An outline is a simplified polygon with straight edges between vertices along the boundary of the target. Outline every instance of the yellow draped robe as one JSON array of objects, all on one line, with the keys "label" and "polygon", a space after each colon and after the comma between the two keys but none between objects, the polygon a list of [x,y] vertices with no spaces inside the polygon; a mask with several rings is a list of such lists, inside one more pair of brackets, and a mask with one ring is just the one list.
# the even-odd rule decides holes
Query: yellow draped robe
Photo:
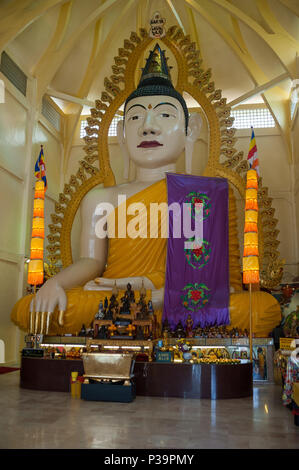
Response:
[{"label": "yellow draped robe", "polygon": [[[142,202],[147,210],[147,238],[117,238],[109,238],[109,244],[107,268],[102,277],[115,279],[126,277],[136,277],[144,276],[151,280],[157,290],[165,285],[165,274],[167,238],[161,238],[161,220],[159,216],[158,238],[150,238],[150,203],[158,203],[167,202],[167,194],[166,181],[162,180],[141,191],[127,200],[127,205]],[[230,285],[237,292],[230,295],[230,328],[237,327],[249,330],[249,293],[242,290],[239,250],[237,231],[237,223],[236,206],[232,188],[229,192],[229,255]],[[111,298],[111,291],[88,291],[80,287],[66,291],[68,302],[63,327],[59,327],[57,320],[58,312],[55,310],[49,334],[61,334],[70,333],[75,334],[79,332],[83,324],[89,327],[98,309],[100,300],[104,301],[105,297]],[[280,322],[281,316],[280,306],[272,295],[260,291],[252,293],[253,331],[256,336],[265,337]],[[29,308],[32,295],[28,295],[17,302],[13,309],[11,316],[12,321],[22,329],[27,330],[29,322]],[[118,213],[121,208],[116,208],[115,213],[115,227],[118,228]],[[159,323],[161,324],[162,311],[155,311]],[[134,216],[127,216],[127,228],[130,222]],[[150,299],[150,291],[147,291],[147,299]],[[119,298],[123,294],[120,291]]]}]

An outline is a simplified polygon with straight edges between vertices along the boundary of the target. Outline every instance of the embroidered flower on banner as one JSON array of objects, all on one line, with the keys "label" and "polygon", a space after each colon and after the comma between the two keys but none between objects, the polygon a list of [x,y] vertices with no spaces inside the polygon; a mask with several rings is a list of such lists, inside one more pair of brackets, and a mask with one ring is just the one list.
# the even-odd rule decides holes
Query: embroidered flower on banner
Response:
[{"label": "embroidered flower on banner", "polygon": [[192,191],[186,197],[184,202],[191,205],[187,208],[191,211],[191,216],[194,220],[196,218],[195,217],[199,215],[201,209],[202,207],[202,218],[199,219],[199,221],[207,219],[210,213],[211,209],[211,205],[210,198],[205,194]]},{"label": "embroidered flower on banner", "polygon": [[210,289],[203,283],[189,283],[182,289],[183,293],[181,296],[182,304],[184,308],[193,312],[198,310],[204,307],[208,303],[210,296],[208,292]]},{"label": "embroidered flower on banner", "polygon": [[184,248],[185,256],[188,263],[191,267],[195,269],[199,269],[206,265],[210,258],[211,248],[209,242],[205,240],[202,240],[202,245],[196,244],[194,237],[186,241],[193,244],[193,248]]}]

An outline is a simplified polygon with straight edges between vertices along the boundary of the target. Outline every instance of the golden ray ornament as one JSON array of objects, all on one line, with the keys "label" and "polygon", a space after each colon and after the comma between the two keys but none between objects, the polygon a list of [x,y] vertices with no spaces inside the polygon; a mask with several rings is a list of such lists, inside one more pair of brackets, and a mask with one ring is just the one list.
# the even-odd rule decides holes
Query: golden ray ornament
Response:
[{"label": "golden ray ornament", "polygon": [[[95,107],[91,109],[91,115],[87,121],[84,151],[86,155],[81,161],[76,175],[71,176],[69,184],[65,184],[64,191],[59,196],[59,201],[55,207],[55,214],[51,214],[52,222],[49,227],[51,233],[47,248],[49,252],[48,261],[54,266],[60,259],[65,268],[72,263],[71,232],[74,219],[83,197],[96,185],[112,186],[116,184],[109,158],[108,131],[112,120],[126,99],[136,87],[136,73],[140,59],[149,47],[158,41],[153,39],[145,28],[140,28],[139,33],[132,32],[129,39],[125,39],[114,60],[111,76],[105,78],[101,97],[95,101]],[[203,70],[200,50],[196,50],[196,43],[177,26],[171,26],[167,31],[165,36],[158,39],[162,47],[171,52],[177,64],[177,77],[175,89],[181,93],[186,92],[195,99],[203,110],[208,121],[209,133],[209,158],[203,176],[224,177],[237,189],[244,200],[246,189],[246,180],[244,176],[248,169],[248,164],[242,152],[236,149],[237,138],[235,136],[236,130],[232,127],[234,118],[230,116],[230,109],[222,95],[222,91],[216,88],[212,78],[211,69]],[[259,255],[261,270],[261,286],[271,288],[279,284],[283,273],[283,262],[279,258],[276,226],[278,220],[274,218],[275,209],[271,207],[272,199],[267,196],[267,188],[262,186],[262,178],[258,178],[258,199],[261,210],[258,225]]]}]

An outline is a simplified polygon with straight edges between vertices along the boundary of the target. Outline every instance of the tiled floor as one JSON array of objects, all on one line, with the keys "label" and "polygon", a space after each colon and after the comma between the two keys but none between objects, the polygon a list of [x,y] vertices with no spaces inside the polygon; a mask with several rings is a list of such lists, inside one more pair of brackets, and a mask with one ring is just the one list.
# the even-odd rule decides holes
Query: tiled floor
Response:
[{"label": "tiled floor", "polygon": [[299,427],[295,427],[292,413],[281,404],[281,387],[277,385],[259,385],[254,387],[254,393],[252,398],[212,401],[205,399],[199,400],[172,398],[157,398],[137,397],[135,401],[129,404],[98,402],[90,402],[74,399],[67,393],[42,392],[19,389],[19,371],[0,375],[0,448],[5,449],[25,448],[42,449],[48,448],[81,449],[97,448],[112,449],[201,449],[205,448],[256,449],[264,448],[299,449]]}]

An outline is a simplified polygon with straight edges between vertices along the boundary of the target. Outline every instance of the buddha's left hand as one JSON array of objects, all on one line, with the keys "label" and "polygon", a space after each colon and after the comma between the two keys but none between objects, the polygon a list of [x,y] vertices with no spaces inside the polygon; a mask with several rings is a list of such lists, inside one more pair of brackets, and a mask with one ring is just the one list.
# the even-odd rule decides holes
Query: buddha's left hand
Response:
[{"label": "buddha's left hand", "polygon": [[115,286],[115,282],[118,289],[126,290],[128,282],[130,283],[133,290],[140,290],[142,286],[142,281],[144,288],[151,290],[151,297],[154,309],[161,309],[163,305],[164,293],[164,288],[156,289],[153,284],[148,278],[144,277],[135,277],[112,279],[99,277],[101,278],[96,278],[94,282],[100,286],[105,287],[111,289]]},{"label": "buddha's left hand", "polygon": [[117,289],[126,290],[128,282],[131,284],[133,290],[140,290],[143,284],[144,288],[154,290],[155,288],[152,282],[148,278],[144,277],[135,277],[121,278],[113,279],[109,278],[99,277],[94,280],[95,283],[103,287],[112,288],[116,285]]}]

